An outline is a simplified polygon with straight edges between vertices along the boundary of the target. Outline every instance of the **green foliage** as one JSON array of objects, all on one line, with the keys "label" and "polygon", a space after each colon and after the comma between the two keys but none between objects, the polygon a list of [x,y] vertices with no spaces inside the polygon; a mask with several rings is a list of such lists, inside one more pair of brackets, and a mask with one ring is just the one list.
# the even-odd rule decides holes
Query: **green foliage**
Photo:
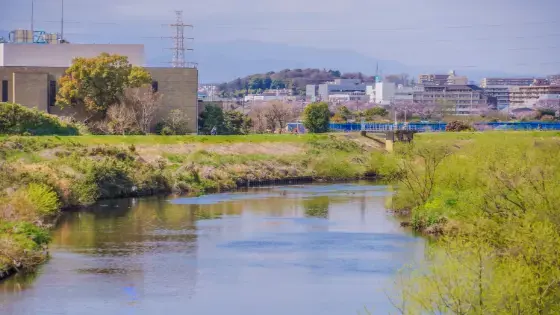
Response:
[{"label": "green foliage", "polygon": [[58,212],[60,205],[59,199],[57,193],[50,187],[44,184],[30,183],[27,188],[23,192],[24,196],[29,199],[30,203],[35,207],[37,212],[41,215],[52,215]]},{"label": "green foliage", "polygon": [[330,113],[329,108],[327,103],[322,102],[320,103],[312,103],[306,106],[303,115],[303,123],[306,129],[311,133],[326,133],[329,129]]},{"label": "green foliage", "polygon": [[224,115],[223,109],[218,105],[214,104],[210,104],[205,106],[204,110],[200,113],[199,120],[199,133],[202,134],[209,135],[213,127],[217,127],[217,133],[221,135],[221,134],[225,134],[224,121],[225,120]]},{"label": "green foliage", "polygon": [[341,106],[337,108],[337,112],[334,114],[341,118],[342,121],[346,121],[351,118],[352,118],[353,115],[351,111],[345,106]]},{"label": "green foliage", "polygon": [[226,111],[224,114],[224,128],[225,134],[230,135],[240,135],[249,134],[253,124],[251,119],[247,115],[242,113],[238,111]]},{"label": "green foliage", "polygon": [[218,135],[240,135],[249,134],[252,124],[252,120],[247,115],[237,111],[224,111],[219,105],[209,104],[211,105],[206,105],[204,110],[199,117],[199,132],[202,134],[210,134],[213,127],[216,127]]},{"label": "green foliage", "polygon": [[388,111],[384,108],[380,107],[374,107],[367,109],[364,113],[364,114],[367,120],[372,120],[376,118],[377,117],[384,117],[388,115]]},{"label": "green foliage", "polygon": [[13,134],[52,135],[78,135],[80,127],[73,124],[64,122],[59,118],[34,109],[30,109],[21,105],[9,103],[0,103],[0,134]]},{"label": "green foliage", "polygon": [[151,76],[144,69],[130,65],[127,56],[111,55],[103,52],[100,56],[92,58],[75,58],[71,66],[66,70],[65,75],[59,79],[59,88],[57,96],[57,104],[62,107],[67,106],[84,106],[87,111],[105,113],[109,106],[119,103],[122,98],[126,88],[135,88],[151,82]]},{"label": "green foliage", "polygon": [[[558,137],[541,136],[535,133],[487,133],[482,135],[471,134],[458,142],[455,136],[425,137],[421,144],[429,153],[410,148],[400,155],[400,164],[413,169],[401,177],[403,194],[396,195],[400,205],[412,209],[412,225],[417,229],[447,235],[435,242],[432,261],[426,266],[419,266],[400,287],[402,303],[394,303],[403,306],[402,314],[432,313],[467,314],[555,314],[560,307],[559,267],[560,259],[560,205],[555,201],[560,193],[560,163],[557,157],[560,144]],[[438,157],[437,168],[429,167],[427,156]],[[451,154],[442,154],[438,146],[454,147]]]}]

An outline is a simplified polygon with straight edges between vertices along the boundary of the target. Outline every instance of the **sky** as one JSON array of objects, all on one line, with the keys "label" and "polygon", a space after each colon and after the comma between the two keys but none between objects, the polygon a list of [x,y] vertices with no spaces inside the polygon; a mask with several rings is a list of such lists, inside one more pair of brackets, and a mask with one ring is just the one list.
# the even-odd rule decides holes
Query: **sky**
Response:
[{"label": "sky", "polygon": [[[202,1],[182,0],[65,0],[65,33],[70,42],[121,43],[143,43],[151,47],[161,48],[161,55],[170,54],[164,49],[172,46],[171,40],[160,38],[172,35],[173,29],[165,25],[175,22],[175,10],[183,10],[184,22],[194,26],[193,30],[187,30],[187,36],[195,39],[188,42],[195,50],[198,44],[250,40],[324,49],[342,49],[381,59],[398,61],[404,64],[438,68],[495,70],[516,73],[552,74],[560,71],[560,0],[472,0],[468,1],[446,0],[395,0],[391,1],[363,0],[330,1],[320,0],[206,0]],[[31,0],[0,0],[0,30],[30,27]],[[60,0],[35,0],[35,28],[50,31],[60,31]]]}]

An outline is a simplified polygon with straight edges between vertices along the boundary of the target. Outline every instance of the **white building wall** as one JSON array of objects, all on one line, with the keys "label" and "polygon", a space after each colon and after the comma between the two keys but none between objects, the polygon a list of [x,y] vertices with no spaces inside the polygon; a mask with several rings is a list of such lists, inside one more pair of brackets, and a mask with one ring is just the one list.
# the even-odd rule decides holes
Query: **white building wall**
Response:
[{"label": "white building wall", "polygon": [[383,82],[377,82],[375,86],[375,103],[383,105],[388,104],[389,104],[391,100],[395,95],[396,85],[395,83]]},{"label": "white building wall", "polygon": [[72,60],[77,57],[83,57],[88,58],[95,57],[103,53],[115,54],[127,56],[131,64],[137,66],[144,66],[145,62],[144,45],[128,44],[59,44],[55,45],[41,44],[0,44],[0,66],[39,67],[68,67],[72,64]]}]

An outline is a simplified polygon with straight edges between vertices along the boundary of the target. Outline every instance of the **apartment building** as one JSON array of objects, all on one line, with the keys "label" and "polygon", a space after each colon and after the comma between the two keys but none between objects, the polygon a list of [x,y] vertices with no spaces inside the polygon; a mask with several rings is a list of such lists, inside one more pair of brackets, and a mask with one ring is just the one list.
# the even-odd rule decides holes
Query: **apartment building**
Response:
[{"label": "apartment building", "polygon": [[482,78],[480,87],[485,89],[496,86],[528,86],[534,83],[535,78],[531,78],[527,77],[523,78],[507,78],[494,77],[490,78]]},{"label": "apartment building", "polygon": [[[67,44],[1,43],[0,48],[0,101],[18,103],[22,105],[56,115],[71,116],[82,120],[90,115],[81,108],[68,107],[63,109],[55,106],[58,80],[76,57],[95,57],[102,53],[107,53],[127,56],[131,65],[144,66],[144,45],[86,44]],[[156,121],[166,118],[171,110],[178,109],[185,111],[188,116],[194,118],[189,120],[189,129],[196,131],[198,119],[197,93],[198,81],[198,72],[196,68],[149,68],[145,69],[153,76],[152,88],[163,95],[161,107],[156,114]]]},{"label": "apartment building", "polygon": [[418,80],[418,84],[427,86],[428,85],[434,85],[438,86],[449,85],[468,85],[468,77],[464,76],[458,76],[453,69],[447,74],[423,74],[419,75]]},{"label": "apartment building", "polygon": [[423,91],[415,93],[413,95],[415,103],[426,104],[432,104],[447,105],[453,108],[456,115],[472,115],[479,114],[488,108],[488,98],[484,95],[484,91],[479,87],[475,85],[455,85],[437,86],[429,85],[423,87]]},{"label": "apartment building", "polygon": [[560,95],[560,85],[533,85],[529,86],[522,86],[512,87],[509,92],[510,106],[512,109],[527,108],[533,108],[541,98],[542,99],[555,98],[555,95]]},{"label": "apartment building", "polygon": [[485,86],[484,91],[485,95],[489,98],[494,98],[496,103],[496,108],[494,109],[500,110],[507,109],[510,105],[510,89],[514,86],[502,85],[493,85],[491,86]]}]

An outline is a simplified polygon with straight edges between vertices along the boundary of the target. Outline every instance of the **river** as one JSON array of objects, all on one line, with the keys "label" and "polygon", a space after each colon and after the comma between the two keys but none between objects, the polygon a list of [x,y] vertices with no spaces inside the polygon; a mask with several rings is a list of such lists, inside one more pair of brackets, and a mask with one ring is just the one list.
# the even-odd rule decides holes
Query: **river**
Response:
[{"label": "river", "polygon": [[52,258],[34,274],[15,276],[0,284],[0,314],[81,314],[85,315],[134,314],[227,314],[231,315],[264,314],[320,314],[324,315],[363,314],[366,307],[373,314],[387,314],[392,308],[389,298],[397,270],[407,264],[424,260],[425,240],[401,228],[398,221],[384,208],[391,195],[390,187],[364,182],[359,183],[255,188],[246,191],[184,198],[139,198],[105,201],[89,210],[65,213],[57,224],[50,247]]}]

